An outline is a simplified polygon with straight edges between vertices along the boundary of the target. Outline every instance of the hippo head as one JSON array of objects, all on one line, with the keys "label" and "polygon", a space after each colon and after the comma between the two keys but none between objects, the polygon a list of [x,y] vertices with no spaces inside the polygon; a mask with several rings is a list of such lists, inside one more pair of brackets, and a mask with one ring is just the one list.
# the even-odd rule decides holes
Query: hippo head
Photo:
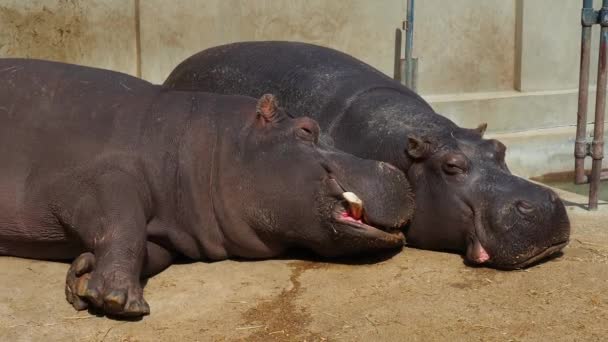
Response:
[{"label": "hippo head", "polygon": [[360,253],[384,249],[401,248],[404,243],[402,228],[411,216],[414,204],[409,184],[404,173],[386,163],[361,159],[336,150],[319,146],[319,127],[315,120],[304,117],[294,119],[285,113],[278,105],[274,95],[265,95],[258,101],[256,113],[251,115],[238,136],[238,147],[229,157],[228,166],[222,168],[219,193],[224,213],[224,230],[231,229],[228,225],[246,227],[240,231],[250,231],[260,243],[246,254],[253,257],[266,257],[288,247],[296,247],[309,249],[322,256],[334,256]]},{"label": "hippo head", "polygon": [[409,136],[406,152],[413,161],[408,173],[416,197],[416,207],[413,219],[406,235],[408,244],[421,248],[441,250],[454,249],[465,254],[466,261],[475,264],[484,264],[503,269],[516,269],[525,267],[562,249],[569,240],[570,226],[564,205],[552,190],[512,175],[505,164],[506,146],[496,140],[482,138],[486,125],[482,124],[476,129],[455,128],[445,136]]}]

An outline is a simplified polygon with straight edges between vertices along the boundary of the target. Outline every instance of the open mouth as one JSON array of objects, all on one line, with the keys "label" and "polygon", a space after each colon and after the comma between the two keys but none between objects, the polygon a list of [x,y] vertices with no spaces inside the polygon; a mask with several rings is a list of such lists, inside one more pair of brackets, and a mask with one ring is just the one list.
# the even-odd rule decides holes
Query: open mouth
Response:
[{"label": "open mouth", "polygon": [[381,240],[390,244],[396,245],[405,243],[405,238],[403,233],[399,227],[378,227],[371,224],[367,217],[365,207],[363,201],[353,192],[347,191],[335,178],[331,177],[327,180],[330,194],[339,199],[334,206],[332,214],[332,218],[335,223],[334,232],[337,228],[351,235],[357,235],[365,238]]},{"label": "open mouth", "polygon": [[333,215],[334,220],[338,223],[366,232],[378,234],[378,233],[394,235],[401,235],[403,234],[400,228],[396,228],[376,227],[369,224],[366,218],[363,202],[354,192],[344,192],[341,194],[342,200],[337,203],[334,208]]}]

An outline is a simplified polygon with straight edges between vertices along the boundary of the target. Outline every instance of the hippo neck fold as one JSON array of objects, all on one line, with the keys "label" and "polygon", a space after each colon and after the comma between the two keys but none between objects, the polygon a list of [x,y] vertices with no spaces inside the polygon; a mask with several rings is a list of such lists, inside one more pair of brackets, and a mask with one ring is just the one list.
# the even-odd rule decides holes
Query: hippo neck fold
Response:
[{"label": "hippo neck fold", "polygon": [[[177,199],[185,209],[183,213],[183,223],[189,233],[197,242],[201,256],[214,260],[221,260],[232,256],[249,257],[259,257],[267,253],[272,254],[266,245],[242,217],[242,208],[233,208],[227,199],[228,196],[238,196],[234,187],[236,175],[230,171],[238,169],[241,152],[239,148],[244,130],[250,129],[251,123],[255,117],[255,101],[244,97],[237,100],[233,97],[224,101],[216,101],[213,106],[201,105],[210,103],[206,98],[206,94],[201,93],[192,98],[192,103],[189,124],[179,148],[179,161],[178,186],[182,195]],[[236,113],[228,116],[224,113]]]}]

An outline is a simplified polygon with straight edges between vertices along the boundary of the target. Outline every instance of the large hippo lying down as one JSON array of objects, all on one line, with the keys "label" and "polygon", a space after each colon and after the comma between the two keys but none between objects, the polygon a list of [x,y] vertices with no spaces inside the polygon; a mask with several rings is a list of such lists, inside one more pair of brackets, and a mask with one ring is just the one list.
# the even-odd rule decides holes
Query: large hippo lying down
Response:
[{"label": "large hippo lying down", "polygon": [[337,148],[361,157],[389,162],[406,172],[415,194],[415,214],[405,234],[409,245],[427,249],[462,251],[469,261],[509,269],[525,267],[563,248],[569,240],[569,222],[564,206],[553,191],[512,175],[505,164],[505,146],[497,140],[482,138],[485,124],[476,129],[463,129],[437,113],[418,95],[370,66],[338,51],[309,44],[286,42],[247,42],[220,46],[203,51],[182,62],[165,81],[166,88],[197,89],[227,94],[258,96],[263,92],[274,92],[293,115],[308,114],[315,118]]},{"label": "large hippo lying down", "polygon": [[259,100],[241,96],[226,96],[197,92],[163,91],[160,87],[126,75],[109,71],[45,61],[4,59],[0,65],[0,254],[39,259],[74,260],[67,275],[66,298],[77,310],[89,307],[116,315],[135,316],[149,313],[149,308],[142,296],[140,278],[154,275],[170,265],[177,256],[197,260],[222,260],[230,257],[261,258],[273,257],[292,247],[307,248],[324,257],[378,251],[403,246],[404,238],[399,228],[410,218],[413,202],[405,175],[390,165],[320,148],[317,144],[319,128],[314,120],[307,118],[290,118],[279,108],[273,96],[265,95]]}]

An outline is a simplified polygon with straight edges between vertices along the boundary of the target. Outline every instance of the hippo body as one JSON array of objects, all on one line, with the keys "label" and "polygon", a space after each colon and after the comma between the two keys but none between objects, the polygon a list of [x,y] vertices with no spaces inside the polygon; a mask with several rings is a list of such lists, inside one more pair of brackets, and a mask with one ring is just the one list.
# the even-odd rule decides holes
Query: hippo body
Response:
[{"label": "hippo body", "polygon": [[462,128],[436,112],[417,94],[363,62],[333,49],[303,43],[270,41],[234,43],[208,49],[192,56],[176,67],[164,83],[166,89],[195,89],[220,93],[256,96],[264,92],[274,92],[292,115],[309,114],[318,121],[328,141],[337,148],[360,157],[389,162],[407,173],[415,195],[414,216],[406,232],[408,245],[435,250],[449,250],[464,253],[468,262],[507,269],[523,268],[562,249],[569,240],[570,225],[564,206],[553,191],[510,174],[504,160],[506,147],[497,140],[483,138],[485,123],[474,129]]},{"label": "hippo body", "polygon": [[[0,228],[0,255],[52,260],[74,260],[69,270],[66,283],[66,298],[77,309],[94,308],[111,315],[136,316],[150,313],[139,280],[162,271],[178,257],[194,260],[220,260],[232,257],[267,258],[279,255],[291,247],[307,248],[324,257],[371,252],[401,247],[404,241],[399,229],[411,216],[413,204],[405,175],[390,165],[363,159],[317,146],[319,127],[311,118],[288,118],[270,94],[257,100],[243,96],[227,96],[198,92],[168,91],[137,78],[105,70],[38,60],[0,59],[0,66]],[[273,170],[283,170],[279,176]]]}]

